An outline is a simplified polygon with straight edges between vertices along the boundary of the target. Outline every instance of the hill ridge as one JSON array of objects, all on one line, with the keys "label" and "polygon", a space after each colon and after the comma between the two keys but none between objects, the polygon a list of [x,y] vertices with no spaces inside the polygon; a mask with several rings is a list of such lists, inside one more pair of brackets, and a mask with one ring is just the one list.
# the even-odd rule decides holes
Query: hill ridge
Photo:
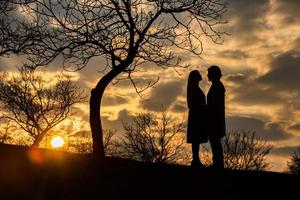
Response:
[{"label": "hill ridge", "polygon": [[169,164],[161,164],[145,163],[133,160],[108,157],[101,161],[97,161],[92,155],[82,155],[53,150],[10,145],[0,145],[0,192],[2,199],[14,199],[18,198],[29,199],[93,199],[97,197],[105,199],[147,199],[164,198],[168,199],[173,198],[178,199],[195,198],[198,194],[199,199],[215,198],[222,199],[266,199],[282,197],[286,198],[298,196],[297,192],[300,178],[292,175],[277,172],[261,171],[252,171],[232,170],[226,169],[221,172],[210,169],[195,169],[188,166]]}]

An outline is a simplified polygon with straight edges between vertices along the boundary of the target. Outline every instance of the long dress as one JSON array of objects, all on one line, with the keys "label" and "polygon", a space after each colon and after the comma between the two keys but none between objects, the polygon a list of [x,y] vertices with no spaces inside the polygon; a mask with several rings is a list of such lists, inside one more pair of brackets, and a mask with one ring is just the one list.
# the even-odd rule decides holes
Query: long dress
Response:
[{"label": "long dress", "polygon": [[187,143],[206,143],[208,139],[206,128],[206,103],[205,96],[202,90],[197,86],[193,86],[189,88],[188,87],[187,96],[187,102],[189,110],[188,115],[187,139]]},{"label": "long dress", "polygon": [[225,121],[225,90],[224,86],[221,81],[217,81],[212,84],[209,90],[207,97],[207,105],[208,123],[209,137],[211,138],[215,138],[219,139],[225,136],[226,132]]}]

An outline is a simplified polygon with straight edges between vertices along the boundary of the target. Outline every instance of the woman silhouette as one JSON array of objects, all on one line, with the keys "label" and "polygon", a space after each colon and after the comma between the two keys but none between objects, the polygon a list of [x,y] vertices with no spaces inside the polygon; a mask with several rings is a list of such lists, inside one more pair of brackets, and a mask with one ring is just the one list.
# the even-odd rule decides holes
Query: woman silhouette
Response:
[{"label": "woman silhouette", "polygon": [[189,75],[187,89],[187,102],[189,110],[188,118],[187,137],[187,143],[192,143],[192,153],[193,157],[192,159],[191,166],[196,167],[201,167],[205,166],[201,163],[199,156],[200,146],[201,143],[207,143],[208,139],[205,129],[205,123],[206,116],[205,118],[206,105],[205,96],[203,92],[198,85],[202,78],[198,70],[192,70]]}]

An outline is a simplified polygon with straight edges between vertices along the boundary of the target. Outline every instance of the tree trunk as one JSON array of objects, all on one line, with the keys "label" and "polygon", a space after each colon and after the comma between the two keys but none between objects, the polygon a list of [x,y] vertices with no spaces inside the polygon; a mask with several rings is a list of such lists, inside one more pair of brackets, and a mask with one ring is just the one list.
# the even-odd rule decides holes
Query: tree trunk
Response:
[{"label": "tree trunk", "polygon": [[30,146],[37,147],[38,147],[40,143],[44,137],[47,132],[48,131],[45,131],[41,132],[37,135],[36,136],[34,139],[34,141],[32,145]]},{"label": "tree trunk", "polygon": [[41,140],[40,138],[39,141],[36,137],[32,145],[30,146],[37,147],[38,147]]},{"label": "tree trunk", "polygon": [[123,71],[119,69],[113,69],[110,71],[104,76],[100,79],[95,88],[91,90],[90,105],[90,119],[89,117],[92,135],[93,143],[93,153],[101,158],[104,158],[105,154],[104,149],[103,138],[102,123],[101,125],[100,109],[101,101],[104,91],[110,82],[118,75]]}]

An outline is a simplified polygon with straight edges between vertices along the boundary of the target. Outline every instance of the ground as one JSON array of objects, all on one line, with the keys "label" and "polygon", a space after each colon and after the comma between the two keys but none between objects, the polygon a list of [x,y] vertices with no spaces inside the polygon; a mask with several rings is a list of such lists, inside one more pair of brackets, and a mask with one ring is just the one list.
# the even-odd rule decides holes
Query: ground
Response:
[{"label": "ground", "polygon": [[282,173],[254,171],[239,171],[226,169],[221,172],[210,169],[194,169],[188,166],[164,164],[153,164],[117,158],[106,157],[103,161],[99,161],[91,155],[82,155],[67,153],[59,151],[8,145],[0,145],[0,199],[30,199],[34,200],[45,199],[68,199],[72,200],[81,199],[189,199],[268,199],[277,198],[284,199],[299,199],[299,187],[300,177]]}]

